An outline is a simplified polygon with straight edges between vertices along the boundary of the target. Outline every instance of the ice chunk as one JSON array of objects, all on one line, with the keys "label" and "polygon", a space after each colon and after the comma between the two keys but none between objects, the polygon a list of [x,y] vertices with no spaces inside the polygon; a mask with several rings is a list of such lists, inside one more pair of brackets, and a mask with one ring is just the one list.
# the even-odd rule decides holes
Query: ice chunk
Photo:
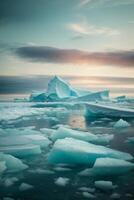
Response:
[{"label": "ice chunk", "polygon": [[125,141],[133,144],[134,144],[134,137],[130,137]]},{"label": "ice chunk", "polygon": [[0,151],[7,154],[10,154],[17,157],[22,158],[27,156],[31,156],[40,154],[41,152],[40,146],[38,145],[32,145],[28,144],[28,145],[9,146],[8,148],[8,146],[2,147],[0,147]]},{"label": "ice chunk", "polygon": [[71,169],[66,167],[61,167],[59,166],[58,168],[58,166],[53,169],[56,171],[71,171]]},{"label": "ice chunk", "polygon": [[47,97],[46,93],[42,92],[44,93],[32,93],[30,96],[29,100],[33,102],[43,102],[47,101]]},{"label": "ice chunk", "polygon": [[15,200],[13,198],[9,197],[4,197],[3,200]]},{"label": "ice chunk", "polygon": [[47,138],[40,134],[41,135],[36,135],[32,134],[34,135],[28,135],[24,136],[31,140],[31,143],[39,145],[42,147],[48,147],[51,143],[51,141]]},{"label": "ice chunk", "polygon": [[9,172],[17,172],[28,168],[29,167],[25,164],[19,159],[7,154],[0,153],[0,161],[4,161],[6,165],[7,168],[5,169]]},{"label": "ice chunk", "polygon": [[134,168],[134,164],[127,161],[118,159],[110,158],[100,158],[96,159],[95,163],[93,167],[93,168],[86,169],[79,173],[79,175],[88,176],[94,176],[94,175],[96,176],[101,175],[99,176],[116,175],[120,175],[125,173]]},{"label": "ice chunk", "polygon": [[19,185],[19,190],[21,191],[25,191],[33,188],[33,186],[29,184],[25,183],[21,183],[20,187]]},{"label": "ice chunk", "polygon": [[83,192],[82,195],[83,193],[83,197],[87,198],[92,199],[96,198],[96,196],[88,192]]},{"label": "ice chunk", "polygon": [[7,167],[6,166],[6,162],[4,161],[0,161],[0,174],[4,172],[5,171]]},{"label": "ice chunk", "polygon": [[128,122],[122,119],[121,119],[115,123],[114,126],[116,128],[123,128],[131,126],[130,125]]},{"label": "ice chunk", "polygon": [[53,79],[52,78],[48,84],[47,94],[50,100],[56,100],[63,99],[65,98],[78,96],[77,92],[70,86],[72,85],[70,85],[59,77],[57,76],[56,75]]},{"label": "ice chunk", "polygon": [[97,188],[105,191],[114,189],[118,186],[113,185],[111,181],[107,181],[102,180],[98,181],[95,181],[95,187]]},{"label": "ice chunk", "polygon": [[95,192],[95,188],[84,187],[80,187],[79,190],[85,192],[94,193]]},{"label": "ice chunk", "polygon": [[118,199],[122,196],[121,195],[117,193],[114,193],[110,195],[110,198],[113,199]]},{"label": "ice chunk", "polygon": [[94,163],[96,159],[102,157],[106,157],[117,158],[125,160],[130,160],[134,158],[129,154],[115,150],[102,146],[96,145],[79,140],[71,138],[66,138],[64,139],[59,139],[55,142],[53,147],[48,157],[49,164],[50,163],[59,163],[78,164],[87,164],[89,165]]},{"label": "ice chunk", "polygon": [[107,105],[100,103],[85,102],[86,111],[85,115],[88,116],[99,116],[116,117],[133,118],[134,116],[134,109],[127,108],[121,107],[118,106],[118,107],[112,104],[113,105]]},{"label": "ice chunk", "polygon": [[81,131],[75,130],[70,129],[63,126],[62,125],[59,129],[52,133],[51,138],[54,142],[55,141],[58,139],[62,139],[68,137],[85,141],[97,144],[106,144],[112,140],[114,136],[115,135],[102,134],[94,135],[93,133]]},{"label": "ice chunk", "polygon": [[50,170],[46,169],[42,169],[38,168],[34,170],[29,170],[30,173],[43,174],[54,174],[54,172]]},{"label": "ice chunk", "polygon": [[14,177],[9,178],[5,179],[4,184],[4,186],[9,187],[13,185],[14,183],[18,181],[18,178]]},{"label": "ice chunk", "polygon": [[62,186],[63,187],[67,185],[69,181],[69,178],[61,177],[60,177],[56,179],[55,184],[59,186]]}]

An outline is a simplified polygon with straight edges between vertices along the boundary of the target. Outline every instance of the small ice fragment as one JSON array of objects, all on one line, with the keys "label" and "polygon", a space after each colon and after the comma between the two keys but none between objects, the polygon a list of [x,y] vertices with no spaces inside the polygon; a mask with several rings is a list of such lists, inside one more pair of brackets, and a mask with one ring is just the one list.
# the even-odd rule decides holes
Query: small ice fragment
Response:
[{"label": "small ice fragment", "polygon": [[118,120],[114,125],[115,128],[123,128],[131,126],[130,125],[128,122],[122,119]]},{"label": "small ice fragment", "polygon": [[61,177],[60,177],[56,179],[55,184],[59,186],[62,186],[63,187],[67,185],[69,181],[69,178]]},{"label": "small ice fragment", "polygon": [[130,137],[125,141],[130,143],[133,144],[134,144],[134,137]]},{"label": "small ice fragment", "polygon": [[106,181],[100,180],[102,181],[95,181],[95,187],[97,188],[105,191],[114,189],[117,187],[113,185],[111,181]]},{"label": "small ice fragment", "polygon": [[11,186],[16,182],[18,181],[18,178],[14,177],[10,177],[12,178],[7,178],[4,182],[4,186],[6,187],[10,187]]},{"label": "small ice fragment", "polygon": [[112,199],[118,199],[122,196],[121,195],[117,193],[113,193],[110,197]]},{"label": "small ice fragment", "polygon": [[55,167],[54,170],[57,171],[71,171],[71,169],[66,167],[62,167],[58,166],[60,167]]},{"label": "small ice fragment", "polygon": [[13,198],[9,197],[4,197],[3,200],[15,200]]},{"label": "small ice fragment", "polygon": [[29,184],[25,183],[21,183],[20,187],[19,185],[19,190],[22,191],[28,190],[33,188],[33,186]]},{"label": "small ice fragment", "polygon": [[79,190],[85,192],[94,193],[95,192],[95,188],[85,187],[80,187]]},{"label": "small ice fragment", "polygon": [[88,192],[84,192],[82,193],[85,198],[93,199],[97,197],[96,196]]}]

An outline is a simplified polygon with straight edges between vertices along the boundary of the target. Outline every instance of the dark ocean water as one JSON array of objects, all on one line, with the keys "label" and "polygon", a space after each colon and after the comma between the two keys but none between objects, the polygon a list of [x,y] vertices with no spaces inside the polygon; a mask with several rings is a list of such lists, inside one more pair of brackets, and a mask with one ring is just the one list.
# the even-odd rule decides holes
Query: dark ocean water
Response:
[{"label": "dark ocean water", "polygon": [[[86,199],[79,190],[80,187],[88,187],[95,188],[94,181],[99,180],[111,180],[117,187],[114,192],[121,194],[120,200],[125,200],[134,199],[134,170],[125,174],[121,176],[97,177],[82,177],[77,174],[88,166],[69,166],[70,171],[56,171],[54,165],[49,165],[47,161],[47,157],[51,148],[46,149],[48,150],[42,150],[42,153],[40,155],[31,157],[24,158],[23,160],[29,167],[28,169],[22,172],[5,174],[0,178],[14,177],[18,177],[18,181],[14,185],[7,187],[3,186],[3,184],[0,185],[0,198],[3,199],[3,197],[12,197],[13,199],[24,200],[82,200]],[[38,107],[33,109],[33,103],[11,103],[0,103],[1,118],[0,125],[2,129],[10,128],[14,128],[34,126],[34,130],[40,130],[40,128],[55,128],[55,125],[60,124],[65,125],[69,125],[70,128],[87,131],[90,131],[95,134],[103,134],[105,133],[110,134],[114,134],[114,139],[109,143],[109,147],[114,149],[119,150],[130,153],[134,156],[134,144],[132,144],[125,142],[127,138],[134,135],[134,119],[128,120],[131,125],[130,127],[121,129],[116,129],[112,126],[118,119],[114,119],[98,118],[100,119],[85,118],[83,108],[67,108],[67,113],[62,113],[56,112],[57,107],[42,108]],[[94,193],[97,200],[108,200],[113,191],[103,192],[103,191],[96,189]],[[69,178],[69,183],[64,187],[57,186],[54,181],[59,177],[64,177]],[[19,185],[23,182],[33,185],[33,189],[21,192],[19,190]],[[45,115],[46,111],[46,108],[48,112],[49,108],[50,110],[49,115],[50,119],[46,120],[41,117],[40,118],[42,111]],[[40,169],[51,170],[49,171],[53,173],[46,173],[40,174],[35,170]],[[36,114],[34,115],[29,112],[34,113],[36,109]],[[50,117],[54,117],[58,120],[54,120]]]}]

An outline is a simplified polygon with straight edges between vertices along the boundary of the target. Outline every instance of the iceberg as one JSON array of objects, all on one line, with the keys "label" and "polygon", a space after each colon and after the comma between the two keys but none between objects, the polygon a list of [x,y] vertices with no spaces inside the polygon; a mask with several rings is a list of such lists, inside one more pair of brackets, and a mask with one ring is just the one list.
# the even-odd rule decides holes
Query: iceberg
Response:
[{"label": "iceberg", "polygon": [[126,173],[134,168],[134,164],[130,162],[124,160],[111,158],[97,158],[93,167],[93,168],[86,169],[80,172],[79,175],[84,176],[102,176],[117,175],[121,175],[125,173]]},{"label": "iceberg", "polygon": [[70,84],[69,86],[69,83],[66,82],[59,77],[57,76],[55,76],[48,84],[47,94],[50,99],[53,100],[57,100],[71,97],[75,97],[78,96],[77,91],[76,93],[75,89],[72,88]]},{"label": "iceberg", "polygon": [[112,190],[116,188],[118,186],[113,185],[111,181],[107,181],[102,180],[98,181],[95,181],[95,187],[102,190],[107,191],[108,190]]},{"label": "iceberg", "polygon": [[47,97],[46,93],[32,93],[30,96],[29,100],[33,102],[42,102],[47,101]]},{"label": "iceberg", "polygon": [[75,130],[69,128],[63,127],[65,126],[60,126],[57,130],[52,133],[54,134],[51,134],[50,138],[54,141],[56,141],[58,139],[62,139],[67,138],[65,137],[72,138],[82,140],[84,141],[93,143],[98,144],[106,144],[110,142],[114,137],[114,135],[102,134],[98,134],[96,135],[92,133],[88,132],[81,131]]},{"label": "iceberg", "polygon": [[48,162],[54,164],[58,163],[77,164],[85,164],[90,165],[94,164],[94,163],[97,158],[104,157],[119,158],[117,159],[130,160],[134,158],[128,153],[126,153],[108,148],[103,146],[96,145],[83,141],[71,138],[66,138],[64,139],[59,139],[55,142],[51,151],[49,154],[48,158]]},{"label": "iceberg", "polygon": [[56,179],[55,184],[59,186],[62,186],[63,187],[67,185],[69,181],[69,178],[61,177],[60,177]]},{"label": "iceberg", "polygon": [[0,162],[3,162],[1,161],[5,162],[6,167],[6,171],[11,172],[16,172],[21,171],[28,168],[29,167],[20,160],[21,159],[15,158],[15,157],[8,154],[0,153]]},{"label": "iceberg", "polygon": [[125,128],[130,126],[130,124],[126,121],[122,119],[118,120],[114,125],[115,128]]},{"label": "iceberg", "polygon": [[89,116],[94,116],[101,117],[105,116],[110,117],[115,117],[130,118],[134,118],[134,109],[127,108],[114,106],[112,105],[105,105],[101,103],[99,103],[85,102],[86,113],[84,114],[88,117]]}]

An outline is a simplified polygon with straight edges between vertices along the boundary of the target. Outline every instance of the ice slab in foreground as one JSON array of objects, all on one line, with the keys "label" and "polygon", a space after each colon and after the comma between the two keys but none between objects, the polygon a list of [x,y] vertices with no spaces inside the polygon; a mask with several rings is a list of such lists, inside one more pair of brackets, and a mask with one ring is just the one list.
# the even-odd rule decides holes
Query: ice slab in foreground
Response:
[{"label": "ice slab in foreground", "polygon": [[95,163],[93,167],[93,168],[86,169],[80,172],[79,175],[86,176],[101,176],[116,175],[120,175],[126,173],[130,170],[134,168],[134,164],[124,160],[111,158],[100,158],[96,159]]},{"label": "ice slab in foreground", "polygon": [[20,160],[21,159],[15,158],[15,157],[8,154],[6,154],[0,153],[0,162],[5,162],[6,168],[5,170],[9,172],[17,172],[28,168],[29,167]]},{"label": "ice slab in foreground", "polygon": [[116,158],[126,160],[130,160],[134,158],[128,153],[126,153],[115,150],[102,146],[96,145],[83,141],[71,138],[66,138],[64,139],[59,139],[55,142],[51,151],[48,157],[48,161],[53,164],[58,163],[78,164],[86,164],[90,165],[94,163],[97,158],[106,157]]},{"label": "ice slab in foreground", "polygon": [[106,105],[98,103],[93,103],[87,102],[89,103],[85,103],[86,111],[85,115],[88,116],[101,116],[116,117],[132,118],[134,117],[134,109],[123,108],[119,107],[110,105]]},{"label": "ice slab in foreground", "polygon": [[128,122],[122,119],[118,120],[114,125],[115,128],[123,128],[131,126],[130,125]]},{"label": "ice slab in foreground", "polygon": [[50,138],[54,141],[56,141],[58,139],[62,139],[68,137],[68,138],[72,138],[81,140],[97,144],[106,144],[110,142],[114,137],[114,135],[104,134],[100,134],[96,135],[92,133],[88,132],[81,131],[75,130],[62,126],[55,131],[53,133]]}]

